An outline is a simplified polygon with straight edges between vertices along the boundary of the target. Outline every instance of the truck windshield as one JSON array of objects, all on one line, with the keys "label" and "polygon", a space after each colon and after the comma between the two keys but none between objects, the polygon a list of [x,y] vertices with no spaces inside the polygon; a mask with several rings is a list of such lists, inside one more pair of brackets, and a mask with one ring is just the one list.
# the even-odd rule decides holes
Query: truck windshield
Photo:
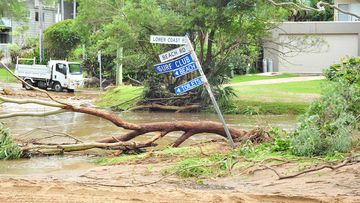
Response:
[{"label": "truck windshield", "polygon": [[80,75],[82,73],[82,69],[80,65],[81,64],[69,64],[69,70],[70,74],[75,75]]}]

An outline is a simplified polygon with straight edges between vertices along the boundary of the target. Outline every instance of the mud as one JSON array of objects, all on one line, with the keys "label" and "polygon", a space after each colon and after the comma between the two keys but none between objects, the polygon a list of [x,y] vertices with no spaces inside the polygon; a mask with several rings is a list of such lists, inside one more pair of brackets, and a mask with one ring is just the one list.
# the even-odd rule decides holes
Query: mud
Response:
[{"label": "mud", "polygon": [[[324,170],[304,175],[293,179],[279,180],[273,172],[268,170],[260,170],[251,175],[235,169],[229,177],[216,177],[204,179],[199,182],[195,179],[182,179],[175,176],[163,177],[162,170],[176,163],[176,160],[168,159],[158,159],[140,162],[109,166],[99,166],[93,163],[94,156],[81,155],[83,156],[45,157],[7,162],[0,162],[0,202],[271,202],[275,203],[286,202],[305,203],[310,202],[360,202],[360,163],[334,170]],[[35,128],[44,128],[71,134],[83,140],[94,140],[107,136],[114,136],[125,132],[121,129],[117,128],[102,119],[87,115],[72,113],[65,113],[60,115],[43,118],[14,118],[2,120],[10,127],[15,138],[22,139],[30,139],[32,135],[26,134]],[[225,116],[231,126],[244,129],[248,129],[258,125],[263,126],[270,125],[291,130],[295,125],[295,117],[265,116],[261,117],[251,116]],[[170,120],[217,120],[216,115],[204,114],[136,113],[120,113],[124,119],[136,123]],[[0,108],[0,113],[29,110],[36,111],[44,111],[49,109],[32,105],[18,105],[2,104]],[[73,102],[87,102],[86,97],[90,103],[96,93],[74,95],[68,95],[68,93],[60,93],[56,97]],[[277,168],[283,175],[299,171],[299,165],[289,164]],[[188,145],[204,141],[201,135],[189,140]],[[174,133],[159,147],[163,147],[179,135]],[[49,131],[40,130],[34,133],[38,136],[47,135]],[[226,141],[220,145],[221,150],[229,150]],[[19,94],[16,90],[14,94]]]}]

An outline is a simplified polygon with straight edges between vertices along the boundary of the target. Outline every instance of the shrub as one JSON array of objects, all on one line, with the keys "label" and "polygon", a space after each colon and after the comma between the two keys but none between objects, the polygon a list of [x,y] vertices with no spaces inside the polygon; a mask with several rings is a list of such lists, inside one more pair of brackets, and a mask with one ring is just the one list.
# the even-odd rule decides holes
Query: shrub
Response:
[{"label": "shrub", "polygon": [[80,35],[75,29],[73,26],[73,20],[69,19],[68,19],[55,24],[46,29],[44,33],[44,46],[48,53],[49,57],[52,57],[58,59],[64,59],[68,57],[71,51],[79,45],[81,39]]},{"label": "shrub", "polygon": [[352,135],[353,130],[357,129],[358,117],[360,111],[360,107],[359,103],[360,99],[360,58],[352,58],[348,59],[344,59],[341,64],[333,65],[325,71],[326,78],[330,81],[324,89],[323,93],[320,99],[312,104],[306,113],[300,118],[298,127],[290,138],[292,152],[297,155],[307,156],[327,154],[332,154],[336,152],[346,152],[351,149]]},{"label": "shrub", "polygon": [[8,46],[9,54],[10,52],[11,61],[14,65],[16,63],[16,59],[19,55],[20,57],[21,51],[21,47],[19,45],[15,44],[9,44]]},{"label": "shrub", "polygon": [[22,153],[21,150],[16,143],[13,142],[13,140],[10,135],[9,131],[4,125],[0,123],[0,160],[7,160],[16,159],[20,158]]}]

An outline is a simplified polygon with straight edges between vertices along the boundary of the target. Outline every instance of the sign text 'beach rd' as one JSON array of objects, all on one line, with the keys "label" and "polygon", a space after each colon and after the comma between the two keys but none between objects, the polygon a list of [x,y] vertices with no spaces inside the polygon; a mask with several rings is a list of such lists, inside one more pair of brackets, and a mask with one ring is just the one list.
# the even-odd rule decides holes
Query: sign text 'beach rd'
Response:
[{"label": "sign text 'beach rd'", "polygon": [[171,72],[177,69],[185,66],[194,62],[193,61],[191,54],[187,54],[177,59],[166,63],[162,63],[160,64],[154,65],[154,70],[159,74],[170,72]]},{"label": "sign text 'beach rd'", "polygon": [[169,36],[153,35],[151,35],[150,38],[150,43],[165,44],[187,44],[186,38],[185,37]]},{"label": "sign text 'beach rd'", "polygon": [[190,64],[175,70],[173,73],[173,76],[176,78],[180,77],[187,74],[197,70],[197,67],[195,63],[192,63]]},{"label": "sign text 'beach rd'", "polygon": [[202,76],[198,77],[182,85],[178,86],[175,88],[175,92],[176,94],[180,94],[186,92],[195,88],[202,85],[203,84],[202,80]]},{"label": "sign text 'beach rd'", "polygon": [[189,46],[185,45],[167,52],[160,55],[159,56],[161,62],[165,62],[166,61],[171,60],[187,53],[191,51],[190,50]]}]

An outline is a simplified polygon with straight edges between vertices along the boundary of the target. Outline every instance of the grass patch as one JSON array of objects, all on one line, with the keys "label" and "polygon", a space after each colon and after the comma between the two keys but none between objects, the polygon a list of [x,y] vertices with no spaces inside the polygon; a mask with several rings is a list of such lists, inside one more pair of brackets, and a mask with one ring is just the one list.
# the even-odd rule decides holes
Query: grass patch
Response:
[{"label": "grass patch", "polygon": [[299,115],[305,112],[306,112],[307,109],[309,105],[308,103],[299,103],[277,102],[269,102],[251,101],[235,100],[234,105],[234,109],[232,109],[228,112],[225,113],[232,114],[236,114],[255,115],[259,114],[262,115],[266,114],[273,115],[280,115],[284,114]]},{"label": "grass patch", "polygon": [[100,97],[96,103],[98,105],[101,107],[115,107],[119,109],[125,110],[129,108],[134,105],[137,101],[139,101],[143,88],[144,87],[124,86],[120,86],[113,89],[107,91],[104,95]]},{"label": "grass patch", "polygon": [[0,68],[0,81],[3,82],[15,82],[16,80],[6,69],[2,68]]},{"label": "grass patch", "polygon": [[265,76],[254,74],[242,75],[238,75],[234,77],[230,80],[230,83],[236,83],[252,81],[260,80],[264,80],[275,79],[282,78],[297,77],[298,75],[287,73],[283,73],[285,74],[281,74],[272,76]]},{"label": "grass patch", "polygon": [[234,100],[234,107],[226,113],[251,114],[301,114],[305,112],[312,101],[318,98],[320,94],[320,87],[323,85],[324,81],[320,80],[315,81],[293,82],[276,84],[245,86],[233,86],[237,96]]},{"label": "grass patch", "polygon": [[[233,107],[228,109],[222,109],[224,113],[229,114],[273,114],[277,115],[282,114],[292,114],[296,115],[304,113],[312,101],[319,97],[320,88],[325,81],[319,80],[314,81],[294,82],[275,84],[247,86],[233,86],[236,96],[234,99]],[[102,107],[115,107],[120,110],[126,110],[133,106],[141,99],[140,97],[142,93],[143,87],[123,86],[118,87],[108,91],[98,99],[97,104]],[[210,106],[208,109],[204,109],[205,112],[214,110]]]},{"label": "grass patch", "polygon": [[95,160],[95,163],[102,165],[109,165],[125,163],[134,163],[140,161],[146,160],[146,159],[154,157],[155,158],[177,158],[187,156],[187,157],[192,156],[198,156],[201,152],[200,148],[184,147],[175,148],[170,147],[163,150],[159,151],[143,153],[139,154],[129,155],[124,154],[117,157],[105,157]]},{"label": "grass patch", "polygon": [[322,163],[327,165],[327,162],[338,162],[344,160],[349,154],[339,153],[324,156],[308,157],[304,157],[293,155],[289,149],[281,151],[276,151],[274,147],[279,143],[269,142],[255,145],[250,142],[248,142],[226,153],[217,153],[207,156],[190,157],[179,161],[172,166],[170,166],[162,170],[163,174],[169,174],[174,173],[178,176],[184,178],[197,178],[219,177],[231,175],[231,171],[247,171],[251,173],[252,168],[256,168],[260,165],[264,164],[269,166],[284,162],[290,162],[297,165],[299,172],[310,165]]}]

